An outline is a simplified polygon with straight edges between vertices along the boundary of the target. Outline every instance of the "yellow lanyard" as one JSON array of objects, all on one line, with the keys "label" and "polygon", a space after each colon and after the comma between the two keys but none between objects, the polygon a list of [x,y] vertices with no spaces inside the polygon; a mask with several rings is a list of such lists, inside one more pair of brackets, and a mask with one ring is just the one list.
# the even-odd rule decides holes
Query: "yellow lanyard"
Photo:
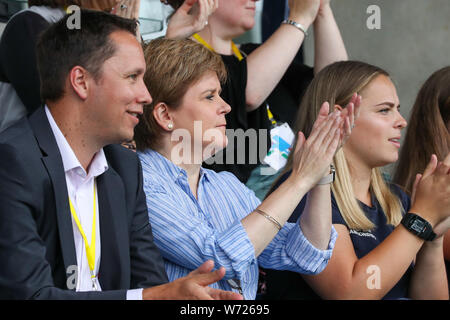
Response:
[{"label": "yellow lanyard", "polygon": [[69,201],[70,209],[72,216],[79,230],[79,231],[83,238],[85,245],[87,258],[89,266],[91,273],[91,278],[93,282],[93,289],[97,291],[97,285],[95,281],[96,278],[94,270],[95,268],[96,234],[96,190],[95,179],[94,182],[94,190],[93,213],[93,220],[91,238],[91,244],[89,245],[85,234],[80,222],[69,196]]},{"label": "yellow lanyard", "polygon": [[[195,39],[204,46],[210,50],[210,51],[215,52],[215,50],[197,33],[193,35],[194,40]],[[237,47],[233,41],[231,43],[232,50],[234,54],[238,59],[239,61],[243,60],[243,57],[240,51]]]},{"label": "yellow lanyard", "polygon": [[270,110],[269,105],[266,101],[266,107],[269,121],[271,122],[272,127],[276,127],[277,125],[277,121],[275,120],[273,115],[271,111]]}]

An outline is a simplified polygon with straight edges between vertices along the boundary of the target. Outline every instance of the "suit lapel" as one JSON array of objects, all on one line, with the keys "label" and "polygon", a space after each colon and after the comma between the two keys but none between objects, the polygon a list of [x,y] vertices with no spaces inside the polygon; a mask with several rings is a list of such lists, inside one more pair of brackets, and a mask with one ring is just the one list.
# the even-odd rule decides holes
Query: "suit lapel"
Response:
[{"label": "suit lapel", "polygon": [[[123,227],[128,225],[125,202],[126,197],[122,179],[110,165],[108,170],[97,178],[101,247],[101,257],[99,273],[99,281],[103,290],[120,289],[128,289],[130,284],[130,259],[128,227]],[[68,194],[63,163],[57,144],[46,115],[44,108],[40,108],[31,116],[29,120],[37,141],[43,153],[42,161],[48,172],[53,187],[58,229],[66,275],[70,276],[67,272],[68,268],[77,264],[73,230],[68,198]]]},{"label": "suit lapel", "polygon": [[128,227],[123,227],[128,225],[126,213],[127,209],[125,205],[125,193],[122,180],[111,166],[106,172],[97,178],[99,209],[101,244],[101,259],[99,273],[99,281],[103,290],[120,289],[129,289],[130,281],[130,260]]},{"label": "suit lapel", "polygon": [[30,117],[30,124],[33,130],[38,143],[43,153],[42,161],[47,170],[52,183],[54,196],[58,230],[66,276],[70,276],[67,272],[69,267],[77,264],[73,230],[68,199],[68,194],[64,169],[60,153],[55,139],[43,107],[41,108]]},{"label": "suit lapel", "polygon": [[59,237],[61,245],[63,258],[66,272],[67,273],[69,266],[77,265],[76,254],[73,230],[69,205],[67,188],[64,170],[62,166],[60,156],[50,156],[42,159],[46,167],[52,182],[55,200],[56,212]]}]

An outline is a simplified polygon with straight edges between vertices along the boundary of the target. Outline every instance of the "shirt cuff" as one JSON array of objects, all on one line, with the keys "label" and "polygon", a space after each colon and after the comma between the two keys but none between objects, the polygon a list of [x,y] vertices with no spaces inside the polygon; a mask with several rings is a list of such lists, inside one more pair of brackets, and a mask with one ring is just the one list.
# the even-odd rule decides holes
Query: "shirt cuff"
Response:
[{"label": "shirt cuff", "polygon": [[142,296],[143,290],[142,288],[140,289],[127,290],[126,296],[126,300],[142,300]]},{"label": "shirt cuff", "polygon": [[217,237],[217,242],[231,263],[232,270],[226,270],[225,280],[233,278],[241,278],[248,270],[250,264],[258,262],[256,260],[254,248],[240,220],[235,222],[235,223]]},{"label": "shirt cuff", "polygon": [[286,251],[291,258],[299,264],[306,274],[318,274],[324,270],[327,265],[332,253],[337,237],[337,233],[333,225],[332,227],[330,239],[327,250],[320,250],[313,246],[304,235],[298,222],[296,225],[291,231],[288,236],[286,247]]}]

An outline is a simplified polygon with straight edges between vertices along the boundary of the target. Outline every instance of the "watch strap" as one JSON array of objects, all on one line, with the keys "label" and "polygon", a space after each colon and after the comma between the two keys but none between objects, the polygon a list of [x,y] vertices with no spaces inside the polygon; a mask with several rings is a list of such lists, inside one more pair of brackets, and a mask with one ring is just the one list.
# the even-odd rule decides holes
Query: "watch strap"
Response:
[{"label": "watch strap", "polygon": [[433,231],[431,224],[427,221],[418,215],[411,212],[406,213],[401,221],[401,223],[406,229],[420,238],[429,241],[433,241],[436,237],[436,235]]},{"label": "watch strap", "polygon": [[333,183],[335,179],[335,169],[333,165],[331,163],[330,168],[330,173],[326,176],[321,179],[317,184],[318,185],[323,185]]}]

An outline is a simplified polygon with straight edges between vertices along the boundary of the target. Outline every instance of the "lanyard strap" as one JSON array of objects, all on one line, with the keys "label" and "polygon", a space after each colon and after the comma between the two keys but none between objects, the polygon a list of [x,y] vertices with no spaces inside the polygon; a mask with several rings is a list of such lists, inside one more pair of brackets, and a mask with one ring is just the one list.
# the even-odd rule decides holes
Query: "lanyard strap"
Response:
[{"label": "lanyard strap", "polygon": [[93,220],[91,238],[91,244],[89,245],[85,234],[80,222],[69,196],[69,201],[70,209],[72,216],[83,238],[85,245],[87,258],[89,266],[91,273],[91,278],[95,278],[95,274],[94,270],[95,266],[96,236],[96,185],[94,179],[94,190],[93,213]]},{"label": "lanyard strap", "polygon": [[233,52],[238,59],[239,61],[243,60],[243,57],[240,51],[237,47],[233,41],[232,42],[231,44]]},{"label": "lanyard strap", "polygon": [[274,117],[271,111],[270,110],[269,105],[266,101],[266,107],[269,121],[271,122],[272,127],[276,127],[277,126],[277,122]]},{"label": "lanyard strap", "polygon": [[[193,36],[194,40],[195,39],[204,46],[210,50],[210,51],[215,52],[215,51],[199,34],[195,33]],[[237,47],[233,41],[231,43],[232,50],[234,54],[238,59],[239,61],[243,60],[243,57],[240,51]]]}]

